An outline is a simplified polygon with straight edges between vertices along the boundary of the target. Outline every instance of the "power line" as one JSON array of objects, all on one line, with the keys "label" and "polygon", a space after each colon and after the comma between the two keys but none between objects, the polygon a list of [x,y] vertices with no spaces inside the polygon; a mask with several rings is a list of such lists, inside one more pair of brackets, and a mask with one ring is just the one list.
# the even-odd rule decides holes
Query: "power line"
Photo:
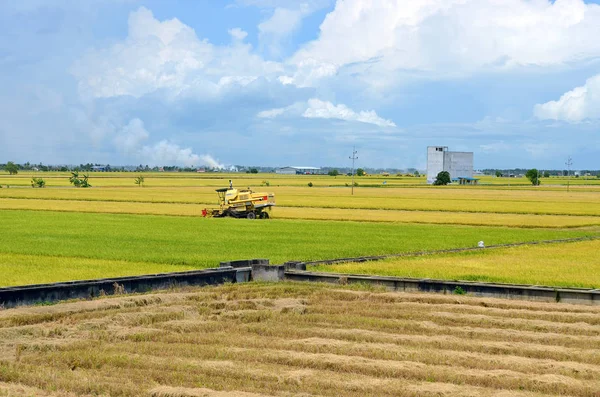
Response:
[{"label": "power line", "polygon": [[356,156],[357,152],[355,149],[354,145],[353,148],[352,156],[349,157],[349,159],[352,159],[352,169],[351,173],[352,177],[352,180],[351,185],[352,183],[351,189],[351,193],[353,196],[354,180],[354,172],[355,160],[359,158]]},{"label": "power line", "polygon": [[570,181],[570,168],[572,165],[572,158],[569,156],[565,164],[566,166],[567,164],[568,176],[567,190],[569,193]]}]

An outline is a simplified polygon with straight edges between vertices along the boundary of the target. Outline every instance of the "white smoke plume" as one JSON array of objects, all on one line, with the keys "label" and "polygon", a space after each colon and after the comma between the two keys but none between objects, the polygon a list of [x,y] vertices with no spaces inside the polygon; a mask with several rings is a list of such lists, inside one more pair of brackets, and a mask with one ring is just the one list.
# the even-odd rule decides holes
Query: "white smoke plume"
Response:
[{"label": "white smoke plume", "polygon": [[183,148],[178,145],[167,140],[163,140],[153,145],[142,145],[150,136],[144,125],[143,121],[138,118],[134,118],[123,128],[113,141],[116,147],[125,154],[135,156],[146,162],[156,165],[167,165],[174,164],[183,165],[188,167],[195,166],[206,166],[212,168],[223,169],[224,165],[220,163],[209,154],[199,155],[193,152],[192,148]]}]

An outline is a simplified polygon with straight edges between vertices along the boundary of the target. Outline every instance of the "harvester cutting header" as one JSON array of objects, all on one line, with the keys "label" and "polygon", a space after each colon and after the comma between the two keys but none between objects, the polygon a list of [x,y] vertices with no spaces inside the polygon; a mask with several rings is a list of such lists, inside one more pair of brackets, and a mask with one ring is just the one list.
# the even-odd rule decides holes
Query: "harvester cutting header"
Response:
[{"label": "harvester cutting header", "polygon": [[205,217],[223,217],[230,216],[236,218],[241,218],[256,219],[254,218],[267,219],[270,217],[271,208],[275,205],[275,193],[254,192],[249,189],[240,190],[233,188],[231,179],[229,182],[230,188],[224,188],[216,189],[219,199],[219,209],[204,209],[201,214]]}]

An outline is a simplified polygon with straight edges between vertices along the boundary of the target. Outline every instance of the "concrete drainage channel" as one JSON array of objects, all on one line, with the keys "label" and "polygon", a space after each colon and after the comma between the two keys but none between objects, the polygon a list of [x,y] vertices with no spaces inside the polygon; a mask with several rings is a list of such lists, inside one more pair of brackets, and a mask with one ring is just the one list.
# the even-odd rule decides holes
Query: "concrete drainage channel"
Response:
[{"label": "concrete drainage channel", "polygon": [[[306,271],[306,266],[313,262],[287,262],[282,265],[270,265],[268,258],[222,262],[219,268],[183,272],[68,282],[0,288],[0,307],[8,308],[22,305],[43,304],[70,299],[88,299],[108,295],[130,293],[141,293],[156,290],[187,286],[198,286],[255,281],[298,281],[325,282],[339,284],[359,283],[380,286],[392,291],[440,293],[447,294],[465,294],[473,296],[593,305],[600,305],[600,289],[558,288],[544,286],[424,279],[341,274]],[[384,259],[381,257],[363,257],[324,261],[318,263],[337,263],[341,261],[363,261]]]},{"label": "concrete drainage channel", "polygon": [[88,299],[110,295],[130,293],[143,293],[155,290],[160,290],[188,286],[199,286],[246,282],[254,280],[261,281],[277,281],[284,278],[283,267],[269,266],[269,259],[252,259],[226,262],[221,262],[219,268],[180,272],[124,277],[30,285],[0,288],[0,308],[10,308],[23,305],[48,304],[58,301],[72,299]]}]

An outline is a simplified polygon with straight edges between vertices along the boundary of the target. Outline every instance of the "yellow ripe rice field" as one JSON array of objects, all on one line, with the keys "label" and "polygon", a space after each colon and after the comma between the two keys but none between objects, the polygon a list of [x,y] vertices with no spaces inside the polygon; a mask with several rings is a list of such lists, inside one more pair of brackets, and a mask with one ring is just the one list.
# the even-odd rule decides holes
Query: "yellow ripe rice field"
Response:
[{"label": "yellow ripe rice field", "polygon": [[600,289],[600,239],[589,241],[519,246],[504,248],[494,248],[456,253],[402,257],[373,262],[313,266],[310,270],[340,273],[381,275],[388,276],[476,281],[561,286]]},{"label": "yellow ripe rice field", "polygon": [[[46,228],[55,219],[66,218],[71,214],[99,214],[134,215],[142,217],[167,216],[201,218],[203,208],[216,208],[217,198],[215,188],[227,186],[230,177],[236,187],[249,187],[256,191],[275,192],[277,204],[268,222],[275,222],[277,230],[285,230],[290,221],[314,221],[331,231],[348,229],[347,225],[361,223],[397,225],[392,227],[402,230],[417,224],[431,225],[431,232],[419,230],[419,238],[441,239],[448,242],[439,248],[463,247],[477,242],[443,238],[444,231],[435,227],[458,225],[476,228],[468,233],[484,240],[490,227],[508,228],[500,233],[510,237],[510,242],[519,241],[518,235],[523,234],[521,241],[531,241],[519,229],[553,230],[557,232],[544,232],[544,239],[563,238],[566,230],[573,230],[575,236],[598,236],[600,228],[600,185],[573,186],[567,191],[565,186],[518,187],[493,184],[498,178],[482,179],[491,183],[486,186],[455,186],[435,187],[424,185],[424,178],[370,176],[356,179],[359,183],[352,196],[346,176],[334,177],[319,175],[233,174],[144,173],[146,182],[144,187],[134,186],[133,180],[137,173],[90,173],[91,189],[68,187],[67,173],[48,173],[46,188],[33,188],[25,185],[32,174],[4,175],[0,181],[21,181],[23,185],[0,189],[0,211],[22,211],[27,214],[44,211],[53,213],[41,221]],[[372,227],[358,246],[368,247],[368,253],[390,251],[375,244],[369,249],[369,237],[374,242],[383,240],[378,234],[395,229]],[[198,239],[211,249],[207,257],[214,258],[214,247],[221,246],[221,242],[214,242],[202,232],[203,224],[198,223]],[[57,266],[70,277],[78,277],[67,262],[76,260],[77,255],[70,253],[68,258],[61,258]],[[131,264],[121,264],[133,274],[139,274],[140,261],[119,251]],[[270,245],[265,242],[255,248],[256,255],[279,258],[281,253],[262,249]],[[331,242],[329,257],[346,256],[349,250]],[[34,227],[35,216],[23,216],[23,223],[14,225],[13,229]],[[232,230],[231,235],[237,235],[238,224],[215,220],[219,224]],[[96,262],[89,273],[87,278],[96,277],[102,266]],[[311,257],[311,243],[304,237],[298,237],[306,247],[307,257]],[[223,260],[236,259],[228,256],[243,251],[223,252]],[[22,272],[18,275],[29,282],[37,279]],[[110,274],[126,274],[110,266]],[[77,224],[86,222],[86,216],[77,216]],[[106,238],[110,240],[110,224],[101,227],[108,232]],[[24,255],[30,254],[22,249],[9,253]],[[45,262],[40,251],[36,249],[35,257]],[[182,242],[174,238],[172,246],[179,246]],[[154,264],[147,269],[160,269],[161,264]],[[44,240],[44,236],[35,236],[31,244],[39,239]],[[320,251],[319,258],[327,258],[326,252]],[[137,238],[124,233],[119,238]],[[306,181],[314,181],[313,187],[306,186]],[[10,223],[20,218],[12,214]],[[161,258],[160,263],[168,264],[167,258]],[[286,260],[303,259],[284,256]],[[382,180],[390,181],[384,186],[380,184]],[[557,182],[561,178],[546,178]],[[576,178],[591,183],[590,179]],[[93,260],[82,253],[82,258]],[[218,225],[211,223],[210,230]],[[485,272],[478,276],[485,279]],[[50,251],[48,257],[55,255]]]},{"label": "yellow ripe rice field", "polygon": [[[281,207],[277,207],[273,212],[273,216],[279,219],[302,219],[348,221],[439,224],[524,227],[549,228],[566,228],[596,226],[600,226],[600,216],[544,215],[524,214],[478,213],[451,211],[417,211],[360,209],[346,208]],[[29,199],[0,199],[0,209],[13,210],[37,210],[71,212],[82,212],[147,215],[202,216],[202,210],[210,205],[200,204],[165,203],[116,201]]]},{"label": "yellow ripe rice field", "polygon": [[[278,207],[325,208],[392,210],[522,214],[596,216],[600,216],[600,189],[596,192],[575,192],[538,190],[534,188],[528,190],[482,189],[452,189],[444,187],[434,188],[367,188],[355,189],[355,195],[350,195],[349,189],[339,188],[250,186],[254,191],[271,191],[276,194]],[[92,188],[86,189],[64,188],[46,188],[42,189],[24,188],[0,189],[0,200],[9,203],[17,199],[95,201],[137,203],[185,203],[215,206],[217,197],[213,187],[203,187],[189,186],[170,188],[164,187]],[[3,204],[4,208],[18,208],[8,206],[16,204]],[[37,203],[31,203],[31,209],[35,209]],[[19,208],[26,208],[28,204],[20,204]]]}]

